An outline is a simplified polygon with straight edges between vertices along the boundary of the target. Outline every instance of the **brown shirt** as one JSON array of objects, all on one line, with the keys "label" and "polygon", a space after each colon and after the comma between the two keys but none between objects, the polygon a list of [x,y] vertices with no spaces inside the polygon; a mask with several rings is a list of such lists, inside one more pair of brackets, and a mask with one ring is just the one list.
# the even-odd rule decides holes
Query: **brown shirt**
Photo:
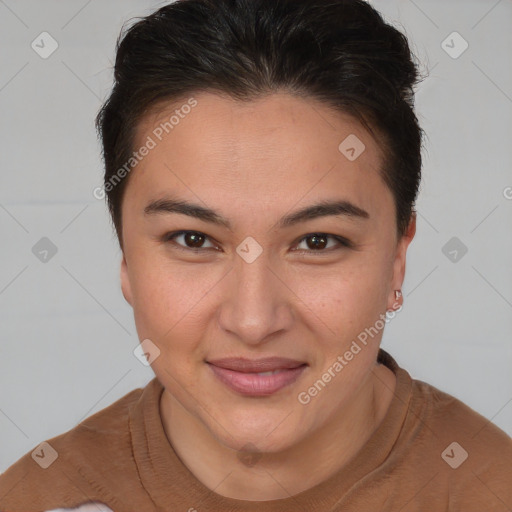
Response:
[{"label": "brown shirt", "polygon": [[159,412],[159,401],[163,387],[155,377],[143,388],[135,389],[109,406],[86,419],[68,432],[50,439],[27,453],[0,476],[0,512],[38,512],[96,502],[104,503],[115,512],[148,512],[152,511],[181,512],[343,512],[380,511],[423,512],[427,511],[501,512],[512,511],[512,439],[495,425],[455,398],[422,381],[415,380],[382,348],[378,359],[397,375],[395,394],[384,419],[358,454],[333,476],[310,489],[284,499],[255,502],[226,498],[206,488],[180,460],[166,436]]}]

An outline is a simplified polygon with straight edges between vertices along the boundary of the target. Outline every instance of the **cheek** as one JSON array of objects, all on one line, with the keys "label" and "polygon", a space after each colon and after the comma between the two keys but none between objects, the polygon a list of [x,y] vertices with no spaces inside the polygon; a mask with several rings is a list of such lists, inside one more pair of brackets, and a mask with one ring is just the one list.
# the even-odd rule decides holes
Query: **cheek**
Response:
[{"label": "cheek", "polygon": [[164,340],[178,337],[183,340],[193,334],[199,328],[207,294],[215,289],[215,285],[219,280],[207,266],[183,265],[170,264],[169,260],[164,257],[152,255],[150,251],[142,252],[132,261],[131,276],[134,316],[139,336]]},{"label": "cheek", "polygon": [[386,307],[386,272],[381,261],[372,261],[368,258],[361,257],[361,262],[336,266],[330,266],[323,269],[310,270],[299,273],[294,278],[295,282],[290,288],[295,291],[302,308],[311,310],[310,316],[320,325],[324,325],[327,334],[345,337],[353,334],[358,329],[364,328],[368,322],[373,322]]},{"label": "cheek", "polygon": [[186,301],[187,288],[183,288],[183,283],[178,279],[175,273],[168,272],[162,262],[157,260],[148,252],[142,252],[134,256],[130,264],[130,280],[132,289],[134,317],[139,335],[150,338],[157,338],[165,334],[177,321],[181,315],[181,304]]},{"label": "cheek", "polygon": [[133,292],[133,306],[136,329],[140,340],[149,339],[157,345],[161,354],[152,364],[153,371],[162,382],[168,381],[168,389],[173,390],[173,394],[179,395],[180,391],[177,382],[187,382],[187,386],[193,387],[195,365],[203,356],[199,345],[201,328],[201,298],[206,292],[200,284],[200,277],[191,283],[188,273],[175,268],[169,269],[166,265],[149,258],[141,258],[134,281],[135,285]]}]

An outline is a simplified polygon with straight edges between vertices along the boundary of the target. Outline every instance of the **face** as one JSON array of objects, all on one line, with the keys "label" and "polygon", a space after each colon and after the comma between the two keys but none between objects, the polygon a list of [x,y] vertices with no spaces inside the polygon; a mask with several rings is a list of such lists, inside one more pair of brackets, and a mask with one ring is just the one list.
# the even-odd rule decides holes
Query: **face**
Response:
[{"label": "face", "polygon": [[[413,235],[397,239],[394,199],[379,174],[382,158],[378,145],[356,120],[315,101],[278,92],[247,104],[223,96],[205,92],[193,96],[197,103],[164,131],[161,127],[181,104],[145,117],[139,126],[136,148],[148,143],[151,148],[131,173],[122,204],[123,261],[120,269],[123,294],[133,308],[139,340],[149,339],[160,352],[151,367],[166,390],[163,394],[181,405],[180,410],[206,429],[219,443],[237,450],[251,442],[266,451],[285,450],[324,426],[353,399],[360,384],[375,365],[383,328],[362,343],[361,332],[381,324],[384,313],[396,302],[393,290],[401,288],[405,269],[405,252]],[[270,357],[290,358],[295,369],[281,370],[273,376],[246,374],[276,367],[255,365],[240,372],[210,364],[224,358],[245,358],[250,362]],[[326,385],[310,390],[320,378]],[[313,208],[320,203],[332,208]],[[350,360],[343,355],[352,351]]]}]

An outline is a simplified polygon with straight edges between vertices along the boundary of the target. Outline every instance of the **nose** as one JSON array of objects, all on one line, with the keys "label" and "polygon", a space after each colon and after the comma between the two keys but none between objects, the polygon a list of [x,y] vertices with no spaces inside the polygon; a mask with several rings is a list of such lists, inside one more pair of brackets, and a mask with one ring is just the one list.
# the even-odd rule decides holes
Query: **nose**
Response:
[{"label": "nose", "polygon": [[234,267],[225,280],[224,299],[220,307],[219,322],[222,329],[234,335],[242,342],[248,345],[258,345],[275,338],[274,334],[290,329],[293,319],[292,309],[293,293],[287,285],[283,276],[277,271],[270,267],[268,259],[263,252],[254,262],[249,263],[240,258],[235,261]]}]

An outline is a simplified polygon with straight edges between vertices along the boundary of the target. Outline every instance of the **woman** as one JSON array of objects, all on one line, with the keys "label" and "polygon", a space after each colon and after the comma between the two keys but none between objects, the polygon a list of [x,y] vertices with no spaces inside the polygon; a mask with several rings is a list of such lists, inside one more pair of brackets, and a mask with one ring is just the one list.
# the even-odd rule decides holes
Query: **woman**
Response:
[{"label": "woman", "polygon": [[145,388],[133,391],[68,432],[44,442],[11,466],[0,478],[0,510],[9,512],[65,509],[131,511],[372,511],[423,510],[498,511],[512,509],[512,441],[507,434],[457,399],[412,377],[379,347],[385,325],[401,310],[406,253],[416,229],[415,203],[420,182],[422,133],[413,109],[413,88],[419,77],[406,39],[363,0],[180,0],[137,22],[121,39],[117,50],[114,90],[96,119],[105,156],[105,191],[122,252],[121,283],[124,298],[132,305],[143,356],[157,375]]}]

